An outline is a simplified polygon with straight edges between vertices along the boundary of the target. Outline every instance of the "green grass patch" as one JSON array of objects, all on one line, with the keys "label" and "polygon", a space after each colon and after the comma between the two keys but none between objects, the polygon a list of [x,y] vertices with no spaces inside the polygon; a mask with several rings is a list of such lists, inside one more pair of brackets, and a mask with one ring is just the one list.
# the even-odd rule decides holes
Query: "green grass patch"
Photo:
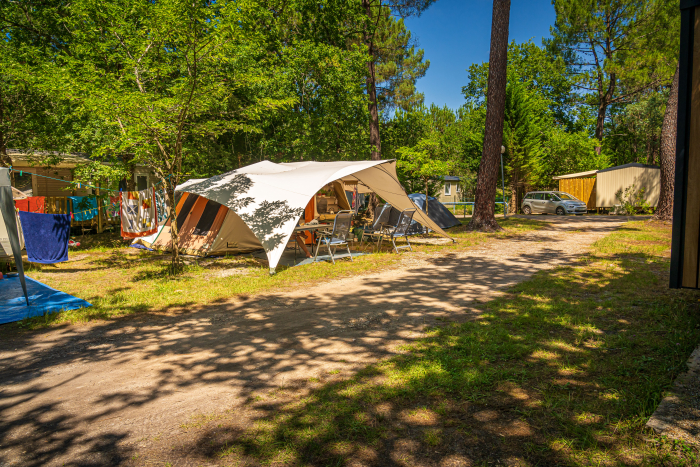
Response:
[{"label": "green grass patch", "polygon": [[343,465],[357,462],[381,465],[395,462],[408,465],[462,460],[467,465],[635,465],[694,466],[700,463],[696,449],[655,436],[643,427],[676,376],[686,370],[685,361],[700,339],[700,314],[695,293],[667,289],[669,226],[635,221],[597,242],[589,255],[573,266],[537,273],[533,278],[509,290],[507,294],[482,306],[482,313],[473,321],[436,328],[402,355],[368,367],[352,379],[325,385],[285,405],[250,402],[265,414],[255,426],[242,435],[233,432],[219,452],[222,458],[278,465]]},{"label": "green grass patch", "polygon": [[[402,255],[416,254],[404,251],[399,255],[392,253],[386,241],[382,252],[357,257],[352,262],[346,259],[333,264],[326,262],[291,268],[277,267],[278,273],[271,277],[266,262],[244,255],[215,258],[188,259],[183,273],[173,277],[169,274],[170,256],[162,254],[127,248],[128,243],[116,235],[106,233],[73,237],[82,244],[69,252],[70,262],[51,265],[25,264],[27,275],[54,288],[84,299],[91,303],[93,307],[57,313],[30,319],[3,327],[2,332],[11,332],[21,329],[35,329],[65,323],[84,323],[94,320],[105,320],[136,313],[177,311],[220,301],[237,296],[247,297],[266,291],[287,289],[352,276],[365,275],[396,267],[400,263]],[[546,224],[526,219],[513,219],[503,222],[504,231],[492,234],[469,232],[454,232],[455,243],[440,245],[414,245],[415,252],[428,254],[450,251],[464,250],[491,240],[542,228]]]}]

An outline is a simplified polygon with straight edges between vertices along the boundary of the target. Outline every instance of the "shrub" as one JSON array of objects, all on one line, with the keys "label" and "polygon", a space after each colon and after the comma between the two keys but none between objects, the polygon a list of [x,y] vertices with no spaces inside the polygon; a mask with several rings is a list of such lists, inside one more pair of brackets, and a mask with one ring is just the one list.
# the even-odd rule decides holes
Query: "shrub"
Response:
[{"label": "shrub", "polygon": [[614,194],[620,205],[615,207],[615,214],[622,214],[633,215],[638,213],[649,214],[653,213],[653,209],[649,204],[644,197],[647,190],[643,187],[636,191],[634,184],[624,190],[620,189]]}]

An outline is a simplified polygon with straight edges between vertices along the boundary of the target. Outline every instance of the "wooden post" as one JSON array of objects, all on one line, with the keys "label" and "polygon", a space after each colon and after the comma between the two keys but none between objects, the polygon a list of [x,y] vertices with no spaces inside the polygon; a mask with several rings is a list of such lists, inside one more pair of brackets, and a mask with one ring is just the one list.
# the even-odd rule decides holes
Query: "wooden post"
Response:
[{"label": "wooden post", "polygon": [[670,277],[670,288],[700,288],[699,272],[700,256],[700,155],[700,113],[700,0],[681,0],[681,39],[680,43],[678,103],[676,153],[676,173],[673,210],[673,226]]},{"label": "wooden post", "polygon": [[101,201],[99,197],[100,193],[100,188],[101,184],[97,183],[96,193],[97,197],[97,211],[98,209],[97,218],[98,216],[97,225],[97,232],[102,234],[103,230],[102,209],[102,205]]}]

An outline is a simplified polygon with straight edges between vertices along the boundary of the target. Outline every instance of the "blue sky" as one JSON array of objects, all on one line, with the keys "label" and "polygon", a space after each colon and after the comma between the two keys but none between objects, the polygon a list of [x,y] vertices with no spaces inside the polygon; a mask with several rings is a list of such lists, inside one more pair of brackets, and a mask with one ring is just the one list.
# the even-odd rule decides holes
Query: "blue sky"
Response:
[{"label": "blue sky", "polygon": [[[439,0],[419,17],[406,19],[406,24],[419,43],[419,47],[425,50],[425,58],[432,62],[425,77],[418,81],[417,86],[418,90],[424,93],[426,106],[434,103],[441,106],[446,104],[455,110],[465,102],[460,90],[467,82],[467,69],[470,64],[488,61],[489,52],[492,5],[492,0]],[[550,27],[555,21],[554,8],[549,0],[511,0],[511,9],[509,35],[509,41],[523,42],[531,39],[540,46],[543,37],[550,37]]]}]

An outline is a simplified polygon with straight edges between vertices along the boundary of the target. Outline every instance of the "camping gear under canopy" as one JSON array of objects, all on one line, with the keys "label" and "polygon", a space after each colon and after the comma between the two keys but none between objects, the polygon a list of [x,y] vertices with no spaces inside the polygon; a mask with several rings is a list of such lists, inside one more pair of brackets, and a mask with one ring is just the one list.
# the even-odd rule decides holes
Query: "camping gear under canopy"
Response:
[{"label": "camping gear under canopy", "polygon": [[[388,203],[400,210],[416,208],[397,179],[395,160],[372,161],[302,162],[277,164],[269,161],[264,161],[201,181],[190,181],[177,187],[176,191],[185,193],[176,208],[181,250],[190,254],[211,255],[263,248],[267,255],[271,272],[275,269],[306,206],[320,189],[332,182],[341,180],[345,186],[355,184],[367,187]],[[170,223],[166,223],[152,244],[141,243],[151,248],[168,249],[170,245]],[[450,238],[435,222],[422,211],[418,210],[414,219],[439,234]]]},{"label": "camping gear under canopy", "polygon": [[[434,197],[429,197],[428,206],[428,216],[437,224],[444,229],[461,225],[461,223],[447,208]],[[408,196],[421,210],[425,211],[425,194],[419,193],[409,194]]]}]

